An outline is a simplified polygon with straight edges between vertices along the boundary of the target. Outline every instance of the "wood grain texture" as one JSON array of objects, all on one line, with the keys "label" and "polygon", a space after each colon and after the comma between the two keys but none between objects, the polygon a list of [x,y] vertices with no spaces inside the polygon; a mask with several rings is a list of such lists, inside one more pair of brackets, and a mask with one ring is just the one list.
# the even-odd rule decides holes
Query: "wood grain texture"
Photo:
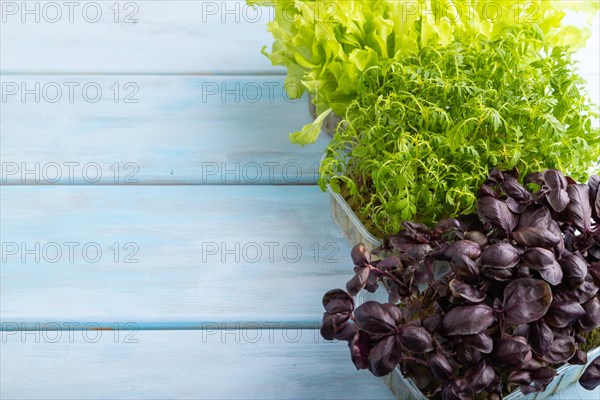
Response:
[{"label": "wood grain texture", "polygon": [[[5,73],[144,73],[190,74],[284,73],[284,69],[272,67],[268,58],[261,54],[261,47],[272,44],[272,38],[266,27],[271,12],[269,8],[254,9],[241,0],[229,1],[196,0],[188,1],[151,1],[147,0],[125,1],[100,0],[95,2],[80,2],[72,10],[59,1],[57,7],[46,7],[47,1],[23,2],[3,1],[3,20],[0,38],[1,70]],[[25,8],[33,12],[26,15]]]},{"label": "wood grain texture", "polygon": [[551,397],[550,400],[596,400],[600,399],[600,387],[598,387],[594,390],[590,391],[585,389],[579,385],[575,384],[570,386],[561,392]]},{"label": "wood grain texture", "polygon": [[[298,184],[315,183],[318,177],[318,162],[328,141],[324,133],[314,145],[303,147],[289,143],[289,135],[311,121],[306,98],[291,100],[286,96],[282,77],[231,77],[101,76],[46,76],[3,76],[1,82],[11,91],[5,91],[0,116],[2,183],[17,184],[109,184],[120,183],[165,184]],[[33,90],[33,94],[24,94],[26,90]]]},{"label": "wood grain texture", "polygon": [[95,322],[107,327],[116,322],[133,322],[152,327],[190,328],[205,323],[270,322],[295,322],[314,328],[322,316],[321,297],[328,290],[343,286],[353,273],[349,259],[350,247],[330,216],[328,196],[314,186],[98,186],[3,186],[0,193],[2,250],[0,314],[4,322]]},{"label": "wood grain texture", "polygon": [[[21,2],[3,1],[5,8],[10,4],[10,9],[3,9],[4,20],[0,37],[0,69],[5,73],[181,73],[188,74],[285,73],[284,68],[271,66],[269,60],[259,52],[263,46],[271,46],[273,40],[265,25],[272,18],[272,11],[269,7],[253,9],[242,0],[215,1],[211,0],[169,1],[117,1],[100,1],[95,2],[100,6],[83,8],[88,2],[82,2],[71,11],[59,2],[60,18],[55,8],[44,7],[45,1],[30,2],[28,9],[35,12],[26,15]],[[590,39],[586,48],[578,52],[583,74],[598,75],[598,60],[600,36],[600,19],[597,15],[593,20]],[[569,13],[566,19],[567,24],[581,25],[583,17],[576,13]],[[126,23],[133,20],[138,23]]]},{"label": "wood grain texture", "polygon": [[[382,382],[365,371],[356,371],[351,363],[347,346],[343,343],[324,341],[316,330],[264,330],[242,329],[225,331],[124,331],[52,332],[48,331],[20,333],[2,332],[0,359],[0,397],[4,399],[90,399],[107,398],[130,399],[281,399],[393,399],[392,394]],[[549,400],[597,400],[600,396],[600,388],[589,392],[576,384],[553,396]]]},{"label": "wood grain texture", "polygon": [[[66,331],[61,337],[40,335],[40,342],[36,344],[34,335],[30,333],[23,340],[17,335],[3,337],[0,361],[2,372],[0,379],[0,397],[4,399],[166,399],[293,399],[343,399],[390,400],[394,397],[381,380],[364,371],[357,372],[351,362],[347,344],[336,342],[326,342],[320,338],[318,331],[244,330],[216,332],[184,331],[140,331],[129,337],[132,332],[122,331],[115,344],[115,332],[103,331],[96,343],[96,331],[84,336],[76,331],[71,341]],[[138,343],[125,343],[135,339]]]}]

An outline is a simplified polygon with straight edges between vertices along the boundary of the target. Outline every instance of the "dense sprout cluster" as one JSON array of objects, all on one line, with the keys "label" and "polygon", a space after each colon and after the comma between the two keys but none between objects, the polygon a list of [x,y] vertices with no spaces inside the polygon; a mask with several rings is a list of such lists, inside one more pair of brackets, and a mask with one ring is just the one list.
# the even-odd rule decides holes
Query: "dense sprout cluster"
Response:
[{"label": "dense sprout cluster", "polygon": [[379,63],[365,72],[357,89],[359,94],[344,116],[345,120],[328,147],[320,169],[320,185],[342,193],[372,233],[379,236],[399,232],[403,221],[417,221],[431,226],[442,219],[475,212],[478,191],[493,167],[505,170],[516,168],[524,175],[540,170],[555,169],[566,171],[577,180],[586,179],[590,169],[600,166],[600,131],[594,122],[598,108],[587,97],[584,80],[577,72],[575,62],[568,48],[556,47],[539,51],[532,50],[542,39],[533,27],[516,30],[506,30],[494,40],[467,36],[441,49],[426,47],[410,58]]},{"label": "dense sprout cluster", "polygon": [[[368,369],[376,376],[386,375],[399,365],[403,374],[414,379],[418,387],[430,398],[447,400],[484,398],[497,399],[518,387],[525,394],[544,390],[556,375],[556,368],[565,363],[585,365],[588,355],[578,347],[585,342],[586,335],[600,327],[600,178],[592,175],[587,184],[579,184],[555,170],[529,174],[521,185],[516,173],[493,170],[488,181],[481,187],[476,215],[444,220],[431,229],[421,224],[406,222],[400,234],[389,237],[374,253],[383,259],[374,260],[370,251],[360,243],[352,249],[355,275],[347,284],[346,291],[339,289],[328,292],[323,299],[325,310],[321,331],[323,338],[348,341],[353,362],[358,369]],[[389,292],[388,303],[369,301],[356,308],[352,297],[362,290],[373,292],[382,284]],[[590,390],[600,384],[600,358],[592,362],[580,379],[582,385]],[[534,192],[525,187],[537,187]]]}]

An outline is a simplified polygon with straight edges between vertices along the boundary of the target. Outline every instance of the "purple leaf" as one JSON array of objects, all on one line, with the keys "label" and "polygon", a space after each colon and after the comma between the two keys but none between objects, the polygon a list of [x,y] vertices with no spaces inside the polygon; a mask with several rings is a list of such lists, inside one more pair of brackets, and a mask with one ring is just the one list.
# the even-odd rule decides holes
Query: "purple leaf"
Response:
[{"label": "purple leaf", "polygon": [[395,336],[387,336],[378,342],[371,350],[369,356],[369,370],[376,376],[380,377],[389,374],[398,364],[401,352],[400,345]]},{"label": "purple leaf", "polygon": [[351,312],[354,308],[354,301],[350,295],[344,291],[340,289],[335,289],[327,292],[323,297],[322,302],[323,306],[327,312],[332,314],[336,313]]},{"label": "purple leaf", "polygon": [[448,379],[452,374],[453,369],[446,358],[442,355],[438,353],[433,353],[430,357],[428,361],[428,367],[433,376],[439,379],[444,380]]},{"label": "purple leaf", "polygon": [[559,261],[560,265],[562,268],[565,278],[567,278],[571,287],[576,287],[583,282],[588,274],[588,270],[587,263],[582,257],[576,254],[565,254]]},{"label": "purple leaf", "polygon": [[527,395],[533,393],[535,393],[541,391],[541,389],[535,386],[525,385],[521,385],[519,388],[522,393],[522,394]]},{"label": "purple leaf", "polygon": [[572,301],[577,302],[581,304],[586,302],[592,298],[598,293],[599,289],[594,283],[585,281],[582,284],[573,289],[570,289],[564,286],[564,285],[556,289],[554,297],[556,301]]},{"label": "purple leaf", "polygon": [[512,268],[518,264],[520,259],[519,252],[511,245],[507,243],[501,242],[489,246],[484,250],[479,261],[479,265],[484,268]]},{"label": "purple leaf", "polygon": [[346,341],[348,342],[352,341],[358,331],[358,329],[355,324],[346,322],[339,328],[334,338],[336,340]]},{"label": "purple leaf", "polygon": [[549,169],[543,173],[545,185],[550,189],[566,189],[568,183],[563,173],[557,170]]},{"label": "purple leaf", "polygon": [[384,270],[390,270],[399,267],[401,264],[401,259],[396,256],[391,256],[382,260],[377,264],[377,268]]},{"label": "purple leaf", "polygon": [[554,253],[544,248],[537,247],[527,250],[522,257],[522,262],[531,269],[538,271],[543,279],[552,285],[555,286],[560,284],[563,278],[563,271],[555,258]]},{"label": "purple leaf", "polygon": [[482,220],[492,225],[501,229],[505,234],[509,235],[517,225],[518,221],[517,215],[512,212],[505,203],[492,197],[487,196],[479,199],[477,207],[477,213]]},{"label": "purple leaf", "polygon": [[529,336],[529,340],[531,347],[536,354],[542,356],[549,350],[552,345],[554,341],[554,333],[550,327],[543,322],[543,320],[539,320],[536,322],[532,323]]},{"label": "purple leaf", "polygon": [[556,369],[549,367],[542,367],[533,371],[532,377],[535,384],[541,387],[545,390],[545,387],[551,383],[556,375]]},{"label": "purple leaf", "polygon": [[593,390],[600,385],[600,355],[590,363],[582,375],[579,380],[579,384],[587,390]]},{"label": "purple leaf", "polygon": [[401,344],[409,351],[415,353],[426,353],[431,351],[434,349],[432,337],[425,328],[411,324],[407,324],[400,327],[398,334]]},{"label": "purple leaf", "polygon": [[551,214],[547,207],[542,205],[536,206],[531,206],[525,211],[520,215],[518,227],[520,228],[529,227],[546,227],[550,224],[551,220]]},{"label": "purple leaf", "polygon": [[478,283],[480,275],[479,268],[474,260],[464,255],[460,255],[453,258],[450,263],[453,270],[457,277],[461,280],[468,283],[474,284]]},{"label": "purple leaf", "polygon": [[385,306],[375,301],[367,301],[355,310],[355,322],[359,329],[373,335],[383,335],[390,334],[395,331],[396,327],[395,317],[391,314]]},{"label": "purple leaf", "polygon": [[351,353],[351,358],[357,369],[367,369],[369,366],[369,355],[372,347],[371,340],[370,336],[366,332],[362,331],[358,331],[352,341],[349,342],[349,345]]},{"label": "purple leaf", "polygon": [[568,362],[573,365],[586,365],[587,363],[587,353],[580,349],[577,349],[575,354]]},{"label": "purple leaf", "polygon": [[477,243],[481,247],[487,246],[489,243],[489,239],[485,233],[479,231],[473,230],[465,232],[464,237],[465,240],[469,240]]},{"label": "purple leaf", "polygon": [[530,328],[531,327],[527,324],[518,324],[520,325],[516,325],[513,331],[512,335],[515,336],[522,336],[528,339]]},{"label": "purple leaf", "polygon": [[509,174],[504,174],[504,181],[500,185],[503,192],[508,196],[519,202],[528,200],[531,196],[530,192],[525,189],[517,180],[515,177]]},{"label": "purple leaf", "polygon": [[364,267],[369,265],[371,261],[371,254],[369,250],[363,243],[359,243],[353,247],[351,253],[351,257],[355,265],[360,267]]},{"label": "purple leaf", "polygon": [[497,198],[499,197],[497,193],[494,190],[494,189],[489,186],[484,184],[480,188],[479,192],[479,196],[480,198],[484,197],[488,197]]},{"label": "purple leaf", "polygon": [[473,348],[483,353],[488,354],[492,352],[493,346],[493,341],[491,337],[482,331],[481,333],[474,335],[466,335],[462,337],[463,343],[468,346]]},{"label": "purple leaf", "polygon": [[519,385],[530,385],[533,381],[532,372],[523,370],[519,370],[512,372],[508,377],[508,382]]},{"label": "purple leaf", "polygon": [[548,203],[552,209],[556,212],[561,212],[568,206],[569,200],[568,193],[563,189],[557,188],[548,190],[545,196]]},{"label": "purple leaf", "polygon": [[422,243],[420,244],[415,244],[412,246],[410,248],[406,253],[407,256],[413,260],[422,261],[426,255],[427,255],[432,251],[432,247],[427,243]]},{"label": "purple leaf", "polygon": [[553,233],[547,228],[533,226],[521,228],[513,233],[514,239],[521,245],[529,247],[537,247],[552,248],[560,243],[560,237]]},{"label": "purple leaf", "polygon": [[483,360],[476,365],[466,370],[465,374],[465,378],[471,385],[476,393],[480,393],[492,383],[496,377],[496,375],[492,367]]},{"label": "purple leaf", "polygon": [[347,282],[346,287],[347,290],[350,295],[355,296],[367,285],[370,272],[370,268],[368,266],[364,267],[359,267],[355,275],[351,280]]},{"label": "purple leaf", "polygon": [[498,365],[514,368],[520,368],[526,364],[532,357],[531,349],[524,338],[520,336],[512,336],[514,337],[505,338],[494,341],[494,348],[492,354],[494,362]]},{"label": "purple leaf", "polygon": [[431,233],[426,225],[410,221],[405,221],[401,223],[405,231],[401,234],[405,234],[412,239],[417,242],[422,243],[428,243],[430,239],[430,235]]},{"label": "purple leaf", "polygon": [[549,190],[546,195],[546,199],[555,212],[562,212],[569,203],[569,196],[565,190],[568,184],[567,180],[563,174],[559,171],[548,169],[544,174],[544,180]]},{"label": "purple leaf", "polygon": [[593,175],[589,177],[588,183],[590,200],[594,220],[598,223],[600,223],[600,176],[596,175]]},{"label": "purple leaf", "polygon": [[462,343],[457,343],[456,350],[455,361],[466,367],[476,364],[483,360],[482,354],[477,350],[473,348]]},{"label": "purple leaf", "polygon": [[437,331],[441,326],[442,322],[442,317],[441,315],[436,313],[427,317],[422,320],[422,325],[426,330],[427,328],[428,332],[433,333]]},{"label": "purple leaf", "polygon": [[569,203],[569,197],[567,191],[561,188],[557,188],[553,189],[550,189],[546,195],[546,198],[552,209],[558,212],[562,212],[566,208]]},{"label": "purple leaf", "polygon": [[526,184],[533,183],[538,185],[539,186],[545,185],[545,181],[542,173],[540,172],[534,172],[529,174],[524,178],[524,183]]},{"label": "purple leaf", "polygon": [[434,236],[439,237],[444,233],[454,230],[458,230],[462,227],[460,225],[459,220],[452,218],[442,220],[436,224],[432,232]]},{"label": "purple leaf", "polygon": [[406,235],[399,234],[397,235],[393,235],[389,237],[390,247],[391,245],[392,249],[400,253],[404,253],[408,251],[415,244],[414,240]]},{"label": "purple leaf", "polygon": [[506,198],[506,204],[510,211],[511,211],[516,214],[519,214],[523,212],[527,208],[527,204],[525,203],[520,203],[515,200],[511,197]]},{"label": "purple leaf", "polygon": [[576,321],[586,314],[584,309],[578,302],[553,302],[548,311],[544,317],[544,321],[550,326],[558,328],[563,328]]},{"label": "purple leaf", "polygon": [[[591,198],[593,204],[592,208],[594,213],[594,220],[598,223],[600,224],[600,190],[598,187],[595,194],[595,202],[593,197],[591,197]],[[600,179],[597,175],[596,177],[599,181]]]},{"label": "purple leaf", "polygon": [[517,267],[516,274],[517,278],[531,278],[532,276],[532,270],[527,266],[522,264]]},{"label": "purple leaf", "polygon": [[[505,175],[501,171],[496,168],[492,168],[489,172],[489,181],[490,181],[497,184],[498,183],[502,183],[505,179]],[[510,173],[507,173],[507,176],[511,176]]]},{"label": "purple leaf", "polygon": [[513,277],[513,273],[511,269],[486,268],[484,271],[484,275],[495,280],[500,281],[505,281],[510,279]]},{"label": "purple leaf", "polygon": [[483,291],[477,288],[462,282],[456,279],[454,279],[449,283],[449,287],[455,297],[461,297],[471,302],[475,303],[482,302],[486,297],[486,293]]},{"label": "purple leaf", "polygon": [[452,357],[455,351],[456,345],[454,338],[445,335],[440,332],[442,331],[438,331],[433,334],[434,342],[436,346],[436,351],[441,354],[447,357]]},{"label": "purple leaf", "polygon": [[482,304],[477,305],[461,306],[453,308],[444,316],[443,323],[443,328],[447,335],[471,335],[480,333],[489,327],[495,320],[493,309],[486,305]]},{"label": "purple leaf", "polygon": [[[588,254],[593,257],[597,260],[600,260],[600,240],[596,240],[596,244],[591,244],[590,248],[588,250]],[[595,236],[599,238],[600,238],[600,231],[598,231],[598,236]]]},{"label": "purple leaf", "polygon": [[565,211],[571,222],[582,232],[589,232],[592,215],[591,206],[589,200],[589,189],[587,185],[575,184],[577,185],[570,185],[566,188],[570,201]]},{"label": "purple leaf", "polygon": [[585,315],[579,320],[579,324],[584,331],[590,331],[593,329],[600,327],[600,297],[593,297],[592,299],[583,304],[583,308],[585,311]]},{"label": "purple leaf", "polygon": [[462,378],[452,378],[449,380],[445,381],[442,387],[442,400],[474,400],[474,393],[473,389],[466,379]]},{"label": "purple leaf", "polygon": [[326,340],[334,340],[337,330],[333,318],[335,316],[324,312],[323,316],[320,331],[321,336]]},{"label": "purple leaf", "polygon": [[556,336],[554,341],[546,353],[542,357],[545,361],[554,364],[562,363],[567,361],[572,358],[576,351],[576,346],[573,337],[561,336]]},{"label": "purple leaf", "polygon": [[556,221],[553,220],[549,222],[548,229],[549,231],[553,236],[558,238],[558,244],[556,244],[553,248],[554,252],[559,258],[563,253],[565,249],[565,243],[562,231],[560,229]]},{"label": "purple leaf", "polygon": [[478,243],[472,241],[466,240],[459,240],[450,244],[445,250],[444,255],[447,261],[449,261],[456,257],[463,255],[472,259],[478,258],[481,254],[481,249]]},{"label": "purple leaf", "polygon": [[394,320],[396,326],[401,323],[405,320],[408,319],[408,312],[406,309],[398,307],[397,305],[388,303],[382,304],[382,306],[385,307]]},{"label": "purple leaf", "polygon": [[552,301],[552,295],[550,287],[546,282],[531,278],[521,278],[515,280],[508,284],[504,291],[504,313],[508,320],[518,324],[528,323],[539,319],[545,315]]}]

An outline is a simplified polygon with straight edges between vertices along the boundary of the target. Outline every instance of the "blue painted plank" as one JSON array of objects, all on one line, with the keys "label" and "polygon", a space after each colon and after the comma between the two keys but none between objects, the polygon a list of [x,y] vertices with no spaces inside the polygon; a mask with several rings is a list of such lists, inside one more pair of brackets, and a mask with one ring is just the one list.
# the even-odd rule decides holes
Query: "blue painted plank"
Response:
[{"label": "blue painted plank", "polygon": [[549,398],[551,400],[596,400],[600,399],[600,386],[591,391],[587,390],[580,386],[581,385],[575,384],[570,386],[561,392]]},{"label": "blue painted plank", "polygon": [[116,337],[114,332],[75,332],[71,337],[64,331],[59,338],[49,333],[39,334],[39,344],[32,332],[23,338],[18,335],[3,336],[0,357],[0,397],[4,399],[166,399],[320,399],[345,399],[390,400],[394,397],[381,380],[364,371],[357,372],[351,362],[347,345],[335,342],[329,343],[320,338],[318,331],[242,330],[238,331],[152,331],[136,332],[120,331]]},{"label": "blue painted plank", "polygon": [[[20,333],[3,332],[0,344],[0,399],[63,399],[132,398],[157,399],[161,398],[184,399],[350,399],[393,399],[392,394],[380,379],[375,378],[366,371],[356,371],[351,363],[347,346],[343,343],[324,341],[316,330],[263,330],[242,329],[234,331],[86,331],[48,331]],[[574,384],[549,400],[597,400],[599,391],[588,391]]]},{"label": "blue painted plank", "polygon": [[322,316],[321,297],[327,290],[343,286],[352,275],[349,246],[330,214],[328,196],[315,186],[139,186],[133,187],[111,186],[2,186],[0,191],[1,211],[2,263],[0,267],[0,315],[9,330],[20,324],[79,322],[108,326],[133,322],[144,328],[196,328],[203,323],[297,323],[302,327],[314,328]]},{"label": "blue painted plank", "polygon": [[254,8],[246,5],[243,0],[213,1],[209,0],[175,1],[136,0],[132,1],[102,1],[79,3],[70,7],[63,2],[27,1],[2,1],[2,34],[0,40],[1,69],[3,73],[172,73],[184,74],[219,73],[284,73],[283,69],[272,67],[270,61],[260,53],[262,46],[272,44],[272,37],[265,27],[272,14],[269,8]]},{"label": "blue painted plank", "polygon": [[[273,13],[271,7],[259,8],[248,7],[243,0],[214,1],[210,0],[175,1],[138,0],[133,2],[123,0],[82,3],[72,9],[60,2],[54,2],[55,6],[46,6],[44,2],[20,2],[2,1],[3,20],[0,47],[1,70],[5,73],[157,73],[286,73],[281,67],[272,67],[269,60],[259,52],[265,44],[270,49],[273,39],[266,26]],[[593,20],[590,38],[586,47],[576,56],[581,62],[582,73],[597,75],[600,37],[600,13]],[[569,13],[565,22],[581,26],[582,16],[575,13]]]},{"label": "blue painted plank", "polygon": [[3,76],[0,80],[6,90],[0,112],[0,131],[2,167],[0,182],[12,184],[247,184],[314,184],[318,177],[318,162],[329,140],[324,133],[315,145],[303,147],[289,143],[289,134],[311,121],[306,98],[291,101],[285,93],[283,78],[275,76],[184,77],[146,76]]}]

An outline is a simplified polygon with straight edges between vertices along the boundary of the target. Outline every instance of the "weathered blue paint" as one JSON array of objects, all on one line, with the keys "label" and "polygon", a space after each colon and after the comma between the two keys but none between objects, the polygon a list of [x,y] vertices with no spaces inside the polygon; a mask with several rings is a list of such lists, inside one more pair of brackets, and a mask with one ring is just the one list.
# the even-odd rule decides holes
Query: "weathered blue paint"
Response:
[{"label": "weathered blue paint", "polygon": [[19,335],[8,336],[3,342],[0,357],[2,372],[0,379],[0,397],[4,399],[175,399],[302,399],[341,399],[392,400],[393,396],[381,381],[366,371],[357,372],[351,362],[348,348],[344,343],[323,341],[317,331],[277,330],[240,330],[236,331],[152,331],[132,332],[128,331],[74,332],[71,341],[66,331],[53,344],[43,340],[36,344],[34,334],[29,332],[23,341]]},{"label": "weathered blue paint", "polygon": [[[55,22],[48,22],[55,17],[55,10],[51,9],[43,14],[41,9],[44,4],[40,2],[37,23],[34,15],[27,15],[23,24],[20,9],[14,14],[6,12],[6,21],[2,23],[2,33],[0,43],[3,72],[15,73],[111,73],[115,74],[138,73],[221,74],[252,73],[283,73],[283,69],[272,67],[270,61],[260,53],[261,47],[272,44],[272,37],[265,27],[270,15],[268,8],[255,12],[241,0],[227,1],[197,0],[189,1],[171,1],[139,0],[134,2],[119,2],[119,13],[115,14],[114,2],[100,1],[101,16],[96,18],[96,8],[92,7],[83,15],[84,2],[74,9],[73,22],[69,22],[68,6],[61,6],[62,18]],[[137,23],[128,22],[138,19]]]},{"label": "weathered blue paint", "polygon": [[[325,291],[344,284],[353,274],[347,258],[351,248],[330,216],[328,196],[315,186],[150,186],[134,187],[112,186],[4,186],[1,191],[2,213],[1,235],[3,243],[14,243],[18,252],[8,248],[2,268],[2,317],[4,322],[65,321],[120,322],[171,321],[232,323],[250,321],[319,322],[322,314],[321,297]],[[69,242],[79,242],[72,260],[67,251]],[[54,262],[57,244],[63,255]],[[114,242],[120,250],[115,261]],[[24,253],[25,248],[34,249],[34,254]],[[129,263],[124,258],[135,251]]]},{"label": "weathered blue paint", "polygon": [[[186,77],[158,76],[44,76],[21,75],[0,77],[1,83],[32,88],[39,84],[40,89],[56,83],[64,90],[62,98],[54,104],[42,97],[38,104],[31,94],[23,100],[19,90],[2,104],[1,155],[3,164],[2,183],[17,184],[214,184],[249,185],[262,184],[314,184],[318,178],[318,162],[328,141],[324,133],[316,144],[304,148],[290,143],[288,135],[310,122],[306,98],[291,101],[285,93],[283,77],[273,76]],[[71,103],[65,82],[94,82],[104,92],[98,103],[91,103],[92,98],[77,89]],[[124,103],[127,94],[132,94],[137,103]],[[119,94],[109,88],[117,81],[121,90]],[[134,85],[127,90],[122,89],[128,84]],[[38,168],[38,173],[27,172]]]}]

